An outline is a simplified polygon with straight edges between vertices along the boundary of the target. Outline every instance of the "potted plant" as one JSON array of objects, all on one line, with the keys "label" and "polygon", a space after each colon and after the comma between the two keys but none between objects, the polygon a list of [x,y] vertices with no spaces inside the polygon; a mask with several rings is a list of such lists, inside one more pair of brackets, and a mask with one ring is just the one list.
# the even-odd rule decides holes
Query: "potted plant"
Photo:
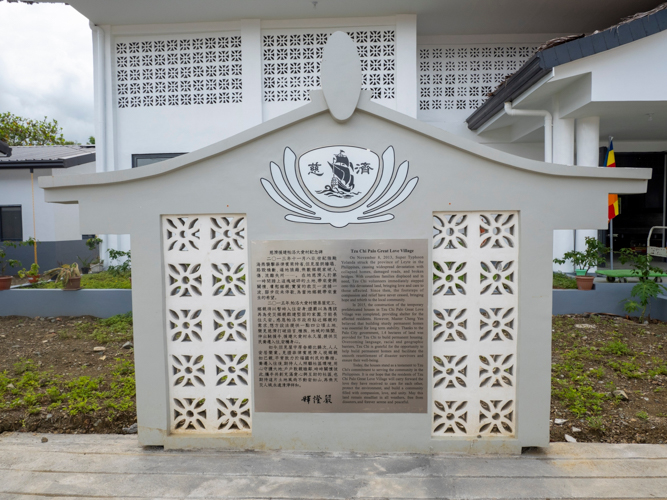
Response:
[{"label": "potted plant", "polygon": [[19,277],[23,279],[27,277],[30,283],[36,283],[40,277],[38,264],[33,263],[28,271],[24,269],[18,272]]},{"label": "potted plant", "polygon": [[[98,255],[89,260],[90,259],[82,259],[81,257],[77,256],[80,261],[82,265],[81,270],[83,274],[88,274],[89,271],[96,273],[104,271],[103,267],[102,262],[99,258],[99,251]],[[96,236],[86,240],[86,245],[91,252],[98,251],[99,246],[103,240]]]},{"label": "potted plant", "polygon": [[19,267],[22,263],[15,259],[7,259],[6,249],[10,247],[13,248],[17,248],[17,244],[10,242],[3,242],[0,248],[0,290],[6,290],[10,289],[12,281],[12,275],[6,275],[7,268]]},{"label": "potted plant", "polygon": [[90,249],[88,250],[94,251],[98,248],[100,243],[102,243],[103,240],[97,237],[93,237],[86,240],[86,246]]},{"label": "potted plant", "polygon": [[82,258],[79,256],[76,257],[80,261],[81,265],[80,269],[82,274],[87,274],[90,272],[92,263],[95,259],[100,260],[97,258]]},{"label": "potted plant", "polygon": [[60,281],[63,283],[63,290],[79,290],[80,288],[81,273],[76,262],[71,264],[61,264],[61,266],[48,271],[45,275],[48,276],[55,276],[56,283]]},{"label": "potted plant", "polygon": [[588,275],[589,270],[593,267],[606,263],[605,254],[609,253],[609,248],[602,244],[596,238],[586,237],[586,247],[585,251],[570,251],[564,254],[562,259],[557,258],[553,260],[554,263],[563,265],[570,260],[576,269],[584,271],[581,276],[578,272],[576,278],[578,290],[592,290],[594,277]]},{"label": "potted plant", "polygon": [[103,260],[98,259],[100,258],[98,257],[91,262],[91,269],[90,269],[92,273],[98,273],[104,271]]}]

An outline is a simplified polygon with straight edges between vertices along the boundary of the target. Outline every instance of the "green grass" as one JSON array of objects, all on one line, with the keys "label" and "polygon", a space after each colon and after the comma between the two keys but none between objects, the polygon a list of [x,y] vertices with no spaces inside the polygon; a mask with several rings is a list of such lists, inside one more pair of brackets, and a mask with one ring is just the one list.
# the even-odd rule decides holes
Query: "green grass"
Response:
[{"label": "green grass", "polygon": [[562,354],[564,359],[562,363],[553,363],[552,368],[552,395],[565,402],[569,410],[578,418],[597,415],[601,410],[601,403],[608,398],[607,394],[596,391],[594,385],[603,374],[598,370],[587,371],[582,360],[595,358],[600,356],[587,348],[576,348]]},{"label": "green grass", "polygon": [[[31,359],[21,357],[13,366],[11,370],[0,371],[0,409],[25,409],[30,414],[36,414],[45,408],[49,411],[60,409],[71,415],[90,413],[103,408],[108,409],[112,415],[118,412],[134,410],[135,406],[134,399],[136,391],[133,361],[117,358],[113,361],[110,376],[92,377],[88,376],[70,377],[55,372],[51,369],[43,369]],[[90,338],[102,343],[113,341],[121,342],[132,339],[132,314],[129,313],[90,323],[80,323],[73,334],[79,338]],[[61,337],[70,335],[65,333]]]},{"label": "green grass", "polygon": [[[125,275],[115,276],[106,271],[100,273],[81,275],[81,287],[85,289],[131,289],[130,275]],[[32,285],[31,288],[49,289],[60,288],[64,288],[61,282],[57,283],[50,281],[48,282],[42,282]]]},{"label": "green grass", "polygon": [[622,356],[632,355],[633,353],[628,345],[619,340],[613,340],[604,345],[600,350],[604,353],[609,355]]},{"label": "green grass", "polygon": [[594,431],[600,431],[604,432],[605,430],[603,417],[599,416],[590,416],[586,418],[586,420],[590,429]]},{"label": "green grass", "polygon": [[82,376],[69,379],[50,370],[40,370],[30,359],[23,359],[14,365],[14,370],[0,372],[0,409],[25,409],[31,414],[39,413],[45,406],[50,411],[61,409],[72,415],[96,411],[103,407],[118,411],[126,411],[134,409],[134,399],[135,390],[133,362],[119,359],[115,360],[110,382],[105,382],[103,377],[94,377]]},{"label": "green grass", "polygon": [[132,311],[105,319],[98,320],[93,323],[80,323],[76,325],[73,332],[63,331],[59,332],[60,339],[73,338],[86,338],[94,340],[98,343],[105,344],[113,341],[118,342],[124,342],[131,341],[133,337],[133,324]]},{"label": "green grass", "polygon": [[576,279],[568,276],[563,273],[559,272],[553,272],[553,289],[577,289]]},{"label": "green grass", "polygon": [[650,378],[652,378],[658,375],[662,375],[667,376],[667,360],[662,359],[655,357],[651,357],[651,364],[655,365],[654,367],[649,369],[647,373]]},{"label": "green grass", "polygon": [[634,362],[634,358],[632,358],[631,361],[624,361],[620,362],[614,361],[610,361],[607,363],[610,368],[619,373],[623,376],[629,379],[641,378],[646,377],[644,373],[640,371],[640,366]]},{"label": "green grass", "polygon": [[552,388],[552,395],[557,398],[562,400],[566,403],[569,410],[578,418],[588,415],[592,416],[598,414],[601,410],[601,404],[609,397],[604,393],[597,392],[591,385],[585,384],[577,385],[555,379]]},{"label": "green grass", "polygon": [[[606,384],[605,392],[601,392],[599,381],[604,379],[611,369],[627,379],[646,378],[647,374],[641,371],[641,366],[637,361],[637,357],[631,348],[619,338],[621,334],[613,329],[607,332],[611,339],[598,347],[583,345],[585,332],[572,329],[576,323],[572,318],[555,317],[554,322],[554,339],[563,346],[559,351],[558,362],[552,364],[552,396],[564,402],[567,408],[578,418],[586,417],[592,428],[603,429],[602,420],[598,420],[598,416],[602,409],[602,403],[613,399],[610,394],[615,388],[613,381]],[[652,370],[648,376],[667,373],[667,363],[656,357],[652,359]],[[596,323],[607,324],[606,320],[598,318]]]}]

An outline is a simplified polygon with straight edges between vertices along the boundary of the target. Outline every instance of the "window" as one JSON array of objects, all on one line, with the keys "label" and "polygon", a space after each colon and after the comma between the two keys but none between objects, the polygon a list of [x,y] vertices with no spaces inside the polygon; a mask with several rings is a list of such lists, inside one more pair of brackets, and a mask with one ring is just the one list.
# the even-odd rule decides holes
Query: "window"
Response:
[{"label": "window", "polygon": [[17,206],[0,206],[0,241],[22,241],[23,237],[22,230],[22,216],[21,205]]},{"label": "window", "polygon": [[168,159],[173,158],[184,154],[186,153],[159,153],[155,154],[132,154],[132,168],[140,167],[155,163]]}]

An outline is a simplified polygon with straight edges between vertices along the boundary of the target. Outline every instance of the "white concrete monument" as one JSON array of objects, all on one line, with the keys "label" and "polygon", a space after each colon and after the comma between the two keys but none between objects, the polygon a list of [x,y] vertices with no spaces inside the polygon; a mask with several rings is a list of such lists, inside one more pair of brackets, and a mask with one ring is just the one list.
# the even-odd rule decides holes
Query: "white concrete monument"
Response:
[{"label": "white concrete monument", "polygon": [[39,179],[49,202],[80,204],[82,233],[131,234],[133,261],[133,297],[139,438],[141,444],[180,448],[274,449],[436,452],[448,451],[520,453],[521,447],[549,444],[552,238],[554,228],[605,228],[607,193],[644,193],[651,170],[560,166],[519,158],[460,138],[370,101],[369,93],[361,90],[361,74],[354,44],[342,33],[335,33],[326,47],[321,69],[322,91],[312,91],[309,104],[237,135],[188,154],[137,169]]}]

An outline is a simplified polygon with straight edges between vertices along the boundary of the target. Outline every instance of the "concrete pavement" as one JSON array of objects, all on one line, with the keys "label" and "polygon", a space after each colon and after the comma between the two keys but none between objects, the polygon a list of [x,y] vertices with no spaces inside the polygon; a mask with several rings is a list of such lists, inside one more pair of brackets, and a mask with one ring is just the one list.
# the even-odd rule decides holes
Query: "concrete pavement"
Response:
[{"label": "concrete pavement", "polygon": [[214,499],[315,498],[338,499],[354,498],[485,499],[490,498],[535,499],[645,499],[667,498],[667,445],[619,445],[555,443],[544,449],[532,449],[517,457],[499,456],[385,454],[262,452],[164,451],[160,448],[140,448],[135,436],[101,435],[48,435],[25,433],[0,434],[0,498],[21,500],[50,498],[65,499],[97,498],[108,499],[168,499],[183,498]]}]

